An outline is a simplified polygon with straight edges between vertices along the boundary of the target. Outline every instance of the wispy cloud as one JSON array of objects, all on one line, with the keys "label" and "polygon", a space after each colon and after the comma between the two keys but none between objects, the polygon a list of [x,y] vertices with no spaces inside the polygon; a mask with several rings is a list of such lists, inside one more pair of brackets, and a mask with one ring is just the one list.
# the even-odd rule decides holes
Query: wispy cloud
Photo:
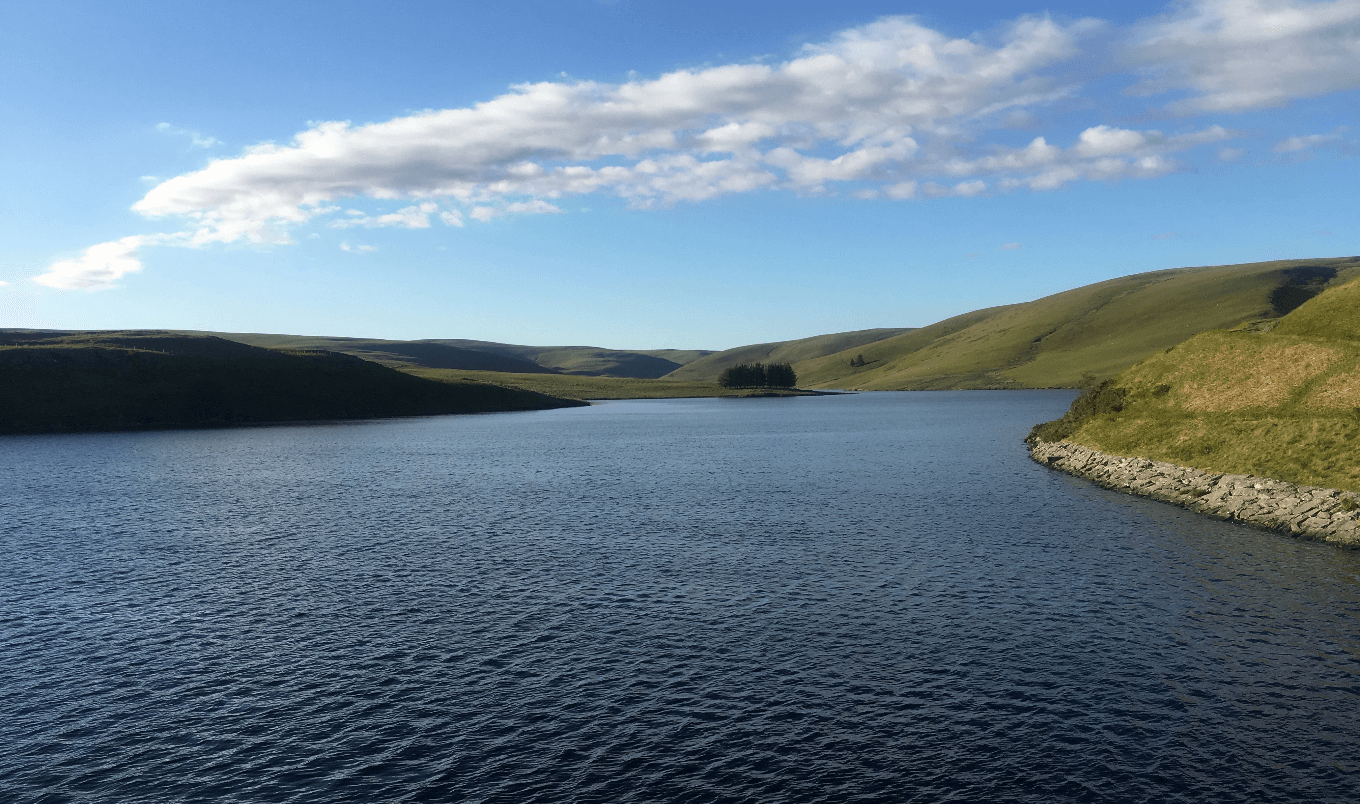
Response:
[{"label": "wispy cloud", "polygon": [[1003,250],[1017,250],[1022,248],[1024,244],[1017,242],[1003,244],[1000,248]]},{"label": "wispy cloud", "polygon": [[342,251],[354,253],[368,253],[377,251],[377,247],[370,245],[351,245],[346,241],[342,241],[339,246]]},{"label": "wispy cloud", "polygon": [[1341,133],[1337,133],[1293,136],[1278,142],[1272,149],[1274,153],[1280,154],[1295,153],[1323,146],[1342,143]]},{"label": "wispy cloud", "polygon": [[192,147],[209,148],[223,143],[217,138],[201,134],[197,132],[173,126],[166,122],[160,122],[155,127],[157,131],[177,136],[189,137]]}]

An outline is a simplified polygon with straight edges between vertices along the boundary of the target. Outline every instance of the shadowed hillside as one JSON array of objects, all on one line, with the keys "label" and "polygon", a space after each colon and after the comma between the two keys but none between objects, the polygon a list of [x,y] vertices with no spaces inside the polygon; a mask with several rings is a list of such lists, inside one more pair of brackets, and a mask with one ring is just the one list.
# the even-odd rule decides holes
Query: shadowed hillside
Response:
[{"label": "shadowed hillside", "polygon": [[881,328],[824,335],[789,341],[767,343],[738,347],[701,357],[667,374],[665,379],[683,381],[715,381],[725,369],[741,364],[762,363],[793,363],[856,348],[911,331],[903,328]]},{"label": "shadowed hillside", "polygon": [[1289,313],[1271,329],[1205,332],[1131,367],[1078,400],[1065,418],[1035,428],[1033,435],[1045,441],[1068,440],[1107,453],[1148,458],[1218,472],[1259,475],[1298,483],[1360,491],[1360,279],[1328,290]]},{"label": "shadowed hillside", "polygon": [[360,418],[543,409],[583,404],[528,391],[474,383],[444,383],[412,376],[359,358],[331,352],[288,352],[264,349],[213,337],[131,332],[83,333],[49,333],[0,330],[0,433],[25,433],[224,426],[242,423]]},{"label": "shadowed hillside", "polygon": [[[1324,289],[1360,275],[1360,258],[1349,257],[1165,270],[1124,277],[1071,290],[1031,302],[976,311],[857,348],[794,364],[804,386],[875,390],[916,389],[1077,387],[1114,374],[1132,364],[1203,331],[1249,325],[1264,326]],[[864,366],[851,366],[852,359],[862,354]]]},{"label": "shadowed hillside", "polygon": [[270,349],[301,350],[321,350],[342,353],[394,367],[415,367],[515,372],[520,373],[552,373],[553,370],[528,360],[508,355],[459,347],[436,341],[405,341],[315,336],[301,336],[255,333],[191,333],[199,335],[211,335],[237,342]]}]

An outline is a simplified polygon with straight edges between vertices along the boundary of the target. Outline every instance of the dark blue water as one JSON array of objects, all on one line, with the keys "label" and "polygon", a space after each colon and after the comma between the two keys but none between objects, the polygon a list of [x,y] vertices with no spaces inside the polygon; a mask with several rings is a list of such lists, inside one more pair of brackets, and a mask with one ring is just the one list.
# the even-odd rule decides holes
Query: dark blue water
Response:
[{"label": "dark blue water", "polygon": [[1030,463],[1019,441],[1032,423],[1059,415],[1072,396],[1064,392],[958,392],[787,399],[622,402],[554,412],[231,430],[0,438],[0,802],[625,801],[1354,801],[1360,790],[1360,554],[1200,518],[1178,509],[1105,491]]}]

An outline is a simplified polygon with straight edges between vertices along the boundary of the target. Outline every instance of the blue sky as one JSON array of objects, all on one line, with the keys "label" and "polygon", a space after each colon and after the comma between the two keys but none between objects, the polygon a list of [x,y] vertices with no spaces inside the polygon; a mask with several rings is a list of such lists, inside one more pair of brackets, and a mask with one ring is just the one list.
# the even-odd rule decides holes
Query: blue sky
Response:
[{"label": "blue sky", "polygon": [[715,348],[871,327],[923,325],[970,309],[1025,300],[1115,276],[1170,267],[1359,253],[1360,0],[1199,0],[1177,3],[820,3],[513,1],[493,3],[11,3],[0,9],[0,215],[0,326],[63,328],[174,328],[648,348]]}]

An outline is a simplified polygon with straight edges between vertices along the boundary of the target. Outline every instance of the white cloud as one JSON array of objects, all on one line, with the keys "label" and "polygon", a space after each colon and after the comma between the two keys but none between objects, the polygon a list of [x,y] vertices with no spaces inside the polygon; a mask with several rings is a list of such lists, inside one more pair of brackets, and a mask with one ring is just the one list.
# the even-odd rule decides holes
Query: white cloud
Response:
[{"label": "white cloud", "polygon": [[[539,199],[532,199],[528,201],[514,202],[500,206],[476,206],[469,212],[470,216],[479,221],[486,222],[500,216],[512,214],[561,214],[562,210],[557,206]],[[463,226],[460,216],[459,222],[453,225]]]},{"label": "white cloud", "polygon": [[[948,37],[904,17],[892,17],[844,32],[782,64],[746,63],[672,72],[655,79],[612,84],[587,81],[531,83],[474,107],[430,111],[362,127],[339,121],[314,124],[286,145],[264,144],[161,183],[133,207],[149,217],[185,217],[193,224],[193,242],[287,242],[287,227],[315,218],[332,201],[352,197],[428,199],[444,197],[476,204],[469,216],[481,220],[497,199],[517,196],[549,199],[572,194],[607,191],[644,208],[781,185],[817,191],[826,183],[887,176],[887,167],[909,161],[918,146],[914,131],[947,138],[963,122],[993,109],[1046,104],[1063,87],[1040,73],[1076,53],[1084,25],[1064,26],[1044,18],[1021,18],[994,43]],[[761,158],[761,148],[789,165],[782,173]]]},{"label": "white cloud", "polygon": [[[1037,191],[1054,190],[1076,180],[1114,180],[1124,178],[1153,178],[1178,170],[1179,166],[1168,154],[1219,141],[1234,135],[1226,129],[1216,125],[1203,129],[1169,137],[1156,130],[1140,131],[1113,128],[1103,125],[1085,129],[1073,145],[1066,149],[1052,145],[1043,137],[1036,138],[1023,148],[994,148],[990,155],[973,159],[953,158],[945,161],[936,168],[938,172],[961,176],[986,174],[1002,176],[996,185],[1004,191],[1025,187]],[[940,195],[944,193],[934,190],[929,194]]]},{"label": "white cloud", "polygon": [[[337,228],[346,228],[360,226],[371,228],[386,227],[396,227],[412,229],[430,228],[430,215],[439,211],[439,205],[434,202],[423,202],[423,203],[406,207],[392,213],[375,216],[364,216],[364,212],[357,210],[347,210],[346,213],[352,217],[335,221],[330,225]],[[363,217],[353,217],[357,214]]]},{"label": "white cloud", "polygon": [[1148,142],[1145,135],[1136,131],[1112,128],[1108,126],[1100,125],[1083,131],[1074,150],[1078,156],[1090,157],[1127,154],[1139,150]]},{"label": "white cloud", "polygon": [[1248,153],[1246,149],[1231,147],[1220,148],[1217,154],[1217,160],[1224,162],[1234,162],[1240,159]]},{"label": "white cloud", "polygon": [[[608,83],[566,78],[514,86],[512,91],[470,107],[424,111],[378,123],[314,122],[285,144],[266,142],[154,185],[132,209],[148,217],[174,219],[185,231],[159,240],[184,245],[239,242],[289,243],[297,226],[322,220],[337,228],[430,228],[434,219],[456,228],[510,214],[560,212],[560,198],[607,193],[641,209],[774,189],[809,194],[844,192],[859,198],[913,199],[1061,188],[1075,181],[1155,178],[1182,169],[1175,153],[1238,136],[1217,123],[1176,135],[1088,121],[1079,135],[1049,132],[1017,147],[1013,126],[1041,126],[1043,107],[1080,96],[1078,77],[1120,68],[1110,58],[1126,58],[1141,79],[1134,94],[1181,93],[1168,99],[1175,111],[1240,110],[1360,86],[1360,0],[1185,0],[1167,13],[1121,32],[1089,19],[1064,24],[1042,16],[1022,17],[992,36],[952,37],[905,16],[887,17],[807,45],[785,62],[755,60]],[[218,141],[163,123],[156,128],[206,146]],[[337,206],[372,206],[364,200],[401,207],[385,214]],[[1103,30],[1126,47],[1113,56]],[[1237,158],[1237,149],[1222,148],[1219,159]]]},{"label": "white cloud", "polygon": [[376,251],[377,247],[370,245],[355,245],[351,246],[347,241],[342,241],[339,246],[342,251],[354,253],[367,253]]},{"label": "white cloud", "polygon": [[1139,26],[1129,56],[1141,66],[1145,79],[1131,89],[1136,96],[1185,91],[1189,96],[1172,101],[1167,108],[1177,113],[1232,112],[1285,105],[1292,100],[1360,87],[1360,0],[1193,0],[1176,4],[1174,11]]},{"label": "white cloud", "polygon": [[0,287],[5,287],[9,285],[8,281],[0,280]]},{"label": "white cloud", "polygon": [[118,240],[101,243],[87,248],[79,258],[54,262],[45,273],[33,278],[35,282],[52,288],[64,290],[82,289],[91,291],[113,288],[117,280],[129,273],[139,272],[142,266],[137,254],[138,249],[157,240],[154,236],[129,236]]},{"label": "white cloud", "polygon": [[1024,244],[1017,242],[1003,244],[1000,248],[1003,250],[1017,250],[1022,248]]},{"label": "white cloud", "polygon": [[[1273,152],[1279,154],[1299,152],[1321,146],[1335,144],[1343,141],[1339,133],[1321,134],[1297,136],[1290,137],[1279,142],[1272,148]],[[1356,69],[1360,69],[1359,64]]]}]

